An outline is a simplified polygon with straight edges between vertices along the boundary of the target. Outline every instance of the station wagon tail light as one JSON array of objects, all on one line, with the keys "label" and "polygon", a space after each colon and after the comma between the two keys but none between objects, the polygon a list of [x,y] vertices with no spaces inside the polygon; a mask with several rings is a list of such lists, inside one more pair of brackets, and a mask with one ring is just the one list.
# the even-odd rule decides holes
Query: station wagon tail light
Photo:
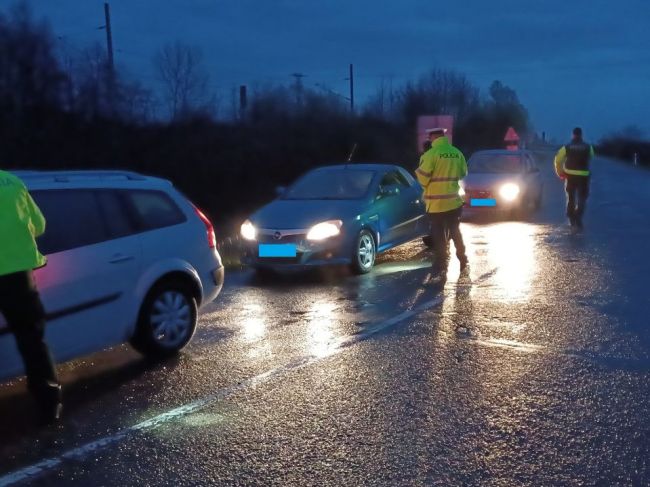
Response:
[{"label": "station wagon tail light", "polygon": [[197,215],[205,225],[206,229],[207,236],[209,248],[216,248],[216,237],[213,224],[211,222],[208,218],[200,209],[193,205],[195,211]]}]

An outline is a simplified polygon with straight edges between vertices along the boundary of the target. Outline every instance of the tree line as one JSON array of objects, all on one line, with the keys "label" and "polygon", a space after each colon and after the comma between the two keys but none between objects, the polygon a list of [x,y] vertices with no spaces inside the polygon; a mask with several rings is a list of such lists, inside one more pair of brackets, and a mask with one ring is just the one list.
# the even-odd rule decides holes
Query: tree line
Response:
[{"label": "tree line", "polygon": [[599,154],[606,155],[624,161],[641,166],[650,167],[650,142],[645,138],[642,130],[635,126],[628,126],[621,130],[610,134],[604,137],[599,142],[597,150]]},{"label": "tree line", "polygon": [[416,136],[416,116],[428,114],[446,114],[455,116],[454,143],[468,154],[479,148],[502,148],[505,131],[511,125],[522,135],[532,132],[527,112],[513,89],[496,80],[484,94],[461,73],[435,68],[419,79],[390,90],[381,85],[365,105],[352,113],[346,101],[328,90],[307,88],[299,84],[251,88],[246,107],[239,106],[236,95],[229,105],[209,90],[209,75],[199,49],[176,42],[162,47],[151,60],[159,78],[156,87],[145,86],[124,71],[110,67],[104,51],[99,45],[80,51],[57,38],[46,23],[34,20],[24,2],[0,15],[0,166],[6,169],[77,169],[110,168],[127,169],[167,178],[207,212],[218,223],[235,222],[272,197],[276,185],[286,185],[310,167],[345,161],[356,146],[353,161],[374,162],[395,162],[414,170],[419,157]]}]

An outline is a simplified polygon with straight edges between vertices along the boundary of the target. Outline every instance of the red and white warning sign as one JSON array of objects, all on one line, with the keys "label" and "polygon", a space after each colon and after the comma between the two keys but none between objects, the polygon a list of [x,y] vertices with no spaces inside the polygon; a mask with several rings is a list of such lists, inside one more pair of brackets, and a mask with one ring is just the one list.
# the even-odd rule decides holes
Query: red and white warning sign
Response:
[{"label": "red and white warning sign", "polygon": [[513,127],[509,127],[503,140],[506,142],[506,148],[509,150],[514,150],[518,149],[520,138],[516,131],[515,131]]},{"label": "red and white warning sign", "polygon": [[516,132],[513,127],[509,127],[504,138],[504,141],[509,142],[518,142],[520,139],[519,135]]}]

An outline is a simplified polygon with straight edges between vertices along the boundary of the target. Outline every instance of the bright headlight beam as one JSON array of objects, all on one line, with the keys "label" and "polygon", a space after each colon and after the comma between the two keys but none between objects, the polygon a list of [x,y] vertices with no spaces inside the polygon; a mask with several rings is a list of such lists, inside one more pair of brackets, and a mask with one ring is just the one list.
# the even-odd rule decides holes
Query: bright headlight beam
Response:
[{"label": "bright headlight beam", "polygon": [[340,229],[343,223],[339,220],[335,220],[333,221],[322,222],[315,225],[311,228],[307,234],[307,240],[323,240],[340,234]]},{"label": "bright headlight beam", "polygon": [[241,226],[240,232],[242,237],[246,240],[255,240],[257,232],[255,228],[252,223],[248,220],[246,220]]},{"label": "bright headlight beam", "polygon": [[518,185],[514,183],[507,183],[499,188],[499,193],[502,198],[507,201],[512,201],[516,199],[520,192],[520,189]]}]

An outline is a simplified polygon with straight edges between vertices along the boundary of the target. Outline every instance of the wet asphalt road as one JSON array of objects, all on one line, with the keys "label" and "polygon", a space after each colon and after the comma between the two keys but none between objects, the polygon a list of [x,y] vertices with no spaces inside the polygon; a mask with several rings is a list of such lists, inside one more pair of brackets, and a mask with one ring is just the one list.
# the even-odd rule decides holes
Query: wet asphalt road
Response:
[{"label": "wet asphalt road", "polygon": [[342,272],[260,281],[249,271],[229,271],[223,294],[204,311],[194,342],[178,359],[161,364],[149,364],[125,346],[60,366],[66,392],[66,417],[61,426],[40,431],[30,426],[32,407],[21,380],[0,386],[0,485],[328,485],[650,485],[650,301],[646,285],[650,267],[645,249],[650,241],[650,173],[598,158],[584,233],[572,234],[563,220],[564,195],[546,163],[544,208],[524,221],[472,219],[462,225],[471,265],[470,278],[459,277],[458,262],[452,261],[446,284],[425,287],[429,254],[417,241],[383,255],[371,275],[356,277]]}]

